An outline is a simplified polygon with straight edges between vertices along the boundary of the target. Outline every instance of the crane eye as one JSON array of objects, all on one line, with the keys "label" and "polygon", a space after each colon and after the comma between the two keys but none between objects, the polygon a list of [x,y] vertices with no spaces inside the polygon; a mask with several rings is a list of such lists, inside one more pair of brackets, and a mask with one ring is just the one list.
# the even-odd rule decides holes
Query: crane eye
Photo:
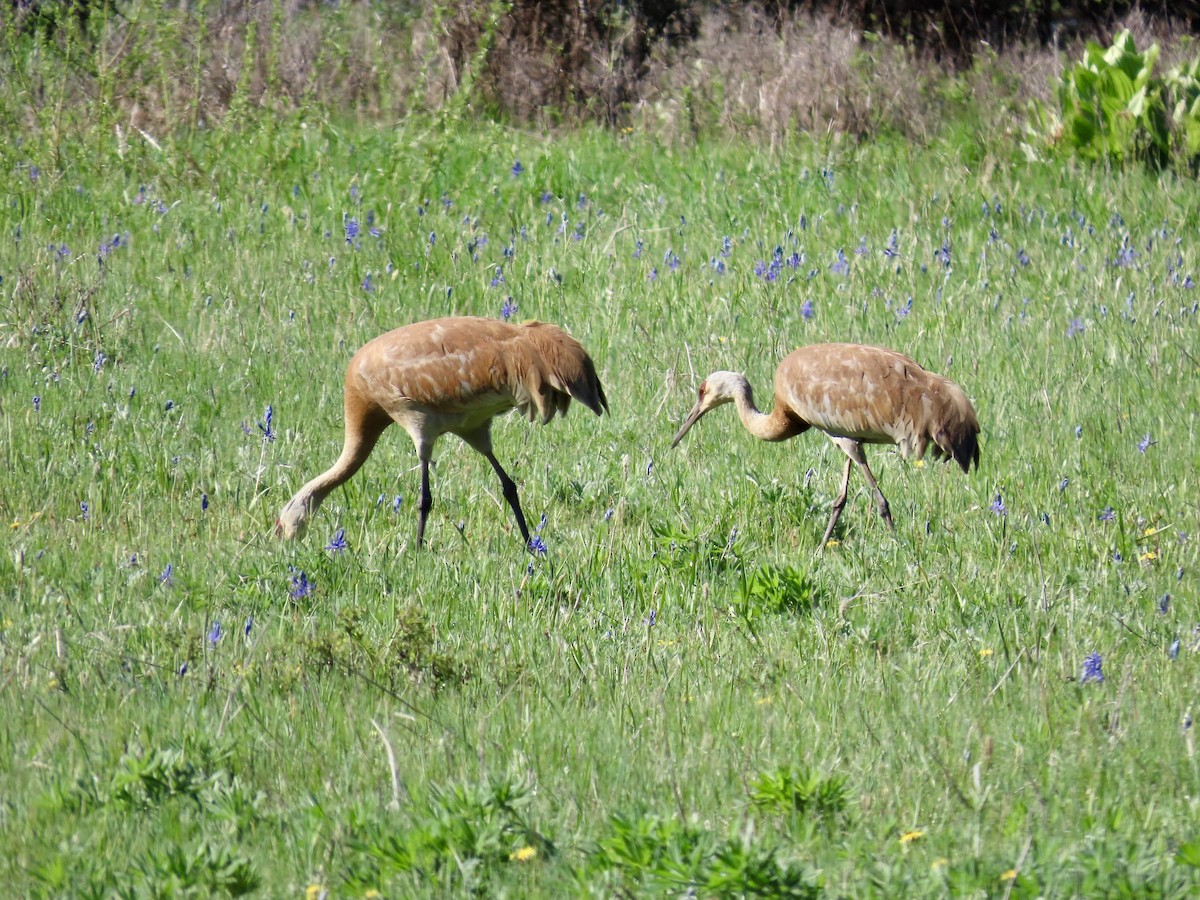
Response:
[{"label": "crane eye", "polygon": [[707,387],[707,382],[702,382],[698,389],[698,399],[703,399],[705,395]]}]

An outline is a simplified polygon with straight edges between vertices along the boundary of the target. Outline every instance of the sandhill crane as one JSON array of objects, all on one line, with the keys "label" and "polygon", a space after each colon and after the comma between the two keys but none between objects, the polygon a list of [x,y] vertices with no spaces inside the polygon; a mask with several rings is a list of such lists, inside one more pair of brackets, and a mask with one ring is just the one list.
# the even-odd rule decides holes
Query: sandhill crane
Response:
[{"label": "sandhill crane", "polygon": [[767,441],[782,441],[815,427],[824,432],[848,456],[843,478],[822,543],[828,543],[846,501],[852,466],[857,464],[873,491],[880,516],[895,530],[888,503],[868,465],[863,448],[866,443],[898,445],[903,456],[921,460],[928,446],[935,458],[953,458],[967,473],[972,462],[978,467],[980,455],[978,436],[980,430],[973,406],[957,384],[926,370],[909,357],[888,349],[847,343],[833,343],[800,347],[787,356],[776,370],[774,409],[767,415],[756,410],[750,385],[743,375],[726,371],[713,372],[698,388],[698,400],[671,443],[674,448],[694,423],[710,409],[733,401],[743,424],[754,436]]},{"label": "sandhill crane", "polygon": [[554,325],[532,322],[518,325],[480,317],[447,317],[411,324],[380,335],[363,346],[350,361],[345,378],[344,401],[345,437],[342,452],[332,467],[303,486],[282,508],[276,523],[276,534],[287,539],[302,536],[312,515],[332,490],[352,477],[368,457],[381,433],[394,421],[405,428],[415,444],[421,471],[421,494],[418,506],[417,546],[423,545],[427,517],[432,505],[428,474],[434,445],[440,434],[454,433],[491,462],[527,547],[531,539],[515,484],[493,454],[490,427],[494,416],[516,407],[531,421],[549,422],[556,414],[565,415],[573,398],[599,415],[609,407],[592,359],[578,342]]}]

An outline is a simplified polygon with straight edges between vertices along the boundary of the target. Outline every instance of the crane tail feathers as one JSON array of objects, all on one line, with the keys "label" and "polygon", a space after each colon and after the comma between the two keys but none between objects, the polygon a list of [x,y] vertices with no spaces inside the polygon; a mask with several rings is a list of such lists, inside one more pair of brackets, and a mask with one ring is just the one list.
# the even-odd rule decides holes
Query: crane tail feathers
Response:
[{"label": "crane tail feathers", "polygon": [[608,402],[592,360],[580,343],[557,327],[543,323],[526,323],[527,335],[540,357],[540,365],[546,384],[559,394],[560,398],[548,402],[543,412],[543,422],[556,414],[565,414],[572,398],[599,415],[608,410]]}]

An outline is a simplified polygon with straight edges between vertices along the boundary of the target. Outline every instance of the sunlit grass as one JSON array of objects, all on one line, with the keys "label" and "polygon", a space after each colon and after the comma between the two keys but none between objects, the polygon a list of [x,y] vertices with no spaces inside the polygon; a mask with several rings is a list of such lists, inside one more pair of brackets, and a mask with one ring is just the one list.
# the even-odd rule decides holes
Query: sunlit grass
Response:
[{"label": "sunlit grass", "polygon": [[[823,883],[831,894],[1017,893],[1192,892],[1197,876],[1174,854],[1194,838],[1196,649],[1197,211],[1193,191],[1170,181],[997,160],[982,173],[963,167],[951,146],[920,152],[881,145],[834,153],[800,141],[778,152],[734,144],[663,148],[652,135],[532,134],[482,127],[448,134],[416,120],[391,132],[267,125],[245,141],[197,140],[186,168],[145,144],[56,167],[32,138],[12,160],[0,258],[5,552],[0,708],[5,879],[20,891],[77,894],[131,884],[238,893],[259,878],[264,894],[296,894],[322,883],[340,895],[487,892],[744,890],[755,870],[778,890]],[[303,544],[278,544],[269,529],[285,498],[339,453],[343,366],[364,340],[399,324],[450,313],[498,316],[510,297],[517,314],[565,326],[597,359],[612,416],[571,415],[543,429],[511,417],[496,423],[495,443],[549,552],[526,555],[487,462],[450,437],[438,445],[428,552],[415,550],[417,459],[403,431],[387,434],[361,473],[327,500]],[[818,434],[765,446],[717,411],[672,452],[667,446],[703,375],[718,367],[745,371],[766,404],[775,365],[792,346],[830,339],[888,344],[963,384],[985,430],[979,473],[905,464],[887,447],[869,451],[899,526],[891,536],[857,482],[833,547],[818,548],[840,473],[839,453]],[[789,772],[843,786],[835,819],[752,799]],[[1087,654],[1101,654],[1104,680],[1080,683]]]}]

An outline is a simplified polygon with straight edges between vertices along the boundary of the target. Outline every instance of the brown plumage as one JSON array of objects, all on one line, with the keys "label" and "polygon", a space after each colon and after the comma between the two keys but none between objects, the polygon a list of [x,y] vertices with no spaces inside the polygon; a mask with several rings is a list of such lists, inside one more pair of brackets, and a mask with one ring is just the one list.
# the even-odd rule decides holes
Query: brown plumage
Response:
[{"label": "brown plumage", "polygon": [[768,415],[757,411],[751,389],[744,375],[723,371],[713,372],[700,386],[698,400],[670,445],[675,447],[692,425],[711,408],[734,401],[744,427],[757,437],[769,441],[782,441],[815,427],[824,432],[848,457],[841,487],[822,544],[829,540],[846,501],[851,469],[856,463],[874,492],[880,516],[894,529],[888,504],[867,463],[862,444],[896,444],[905,458],[922,459],[928,448],[935,458],[954,459],[966,473],[973,462],[978,468],[980,453],[978,438],[980,429],[974,408],[959,385],[926,370],[909,357],[884,348],[835,342],[798,348],[783,360],[776,371],[774,408]]},{"label": "brown plumage", "polygon": [[516,408],[531,421],[549,422],[556,414],[565,414],[573,398],[599,415],[609,407],[591,358],[577,341],[553,325],[531,322],[518,325],[480,317],[447,317],[413,324],[390,331],[366,343],[350,360],[345,379],[345,438],[342,453],[330,469],[305,484],[280,511],[275,532],[285,538],[299,537],[327,494],[354,475],[369,455],[381,433],[394,421],[408,432],[416,447],[421,470],[421,496],[418,506],[418,545],[422,544],[432,499],[429,484],[429,467],[435,442],[441,434],[454,433],[489,460],[501,483],[504,497],[528,546],[530,536],[518,498],[517,487],[493,455],[490,427],[494,415]]}]

